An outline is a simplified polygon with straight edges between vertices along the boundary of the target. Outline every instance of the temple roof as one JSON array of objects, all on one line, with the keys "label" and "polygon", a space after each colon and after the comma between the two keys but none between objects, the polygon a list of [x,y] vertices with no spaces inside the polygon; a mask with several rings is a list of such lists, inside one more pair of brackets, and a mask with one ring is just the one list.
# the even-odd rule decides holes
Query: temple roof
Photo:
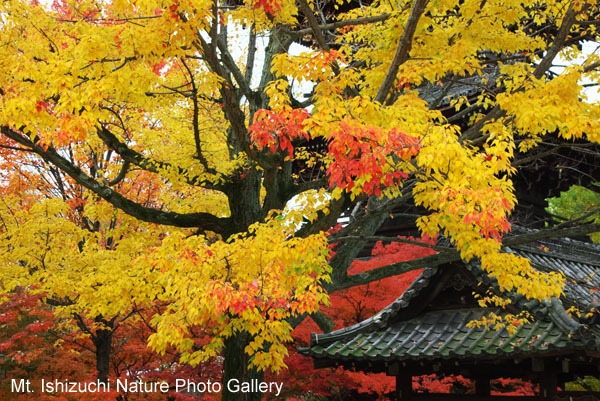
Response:
[{"label": "temple roof", "polygon": [[[506,309],[477,307],[475,301],[461,305],[444,303],[448,296],[447,288],[454,287],[454,293],[468,294],[486,288],[499,291],[496,280],[489,278],[477,261],[424,269],[422,273],[404,293],[388,306],[372,317],[352,326],[329,333],[311,335],[311,346],[300,350],[303,354],[311,356],[323,366],[337,364],[399,361],[472,360],[542,357],[546,355],[576,354],[596,358],[600,357],[600,315],[597,309],[600,284],[600,246],[566,239],[507,246],[504,251],[527,257],[536,270],[562,272],[567,278],[562,298],[539,302],[515,293],[503,294],[512,299],[512,305]],[[494,314],[500,316],[525,310],[534,317],[532,322],[519,325],[512,337],[505,328],[497,331],[479,327],[468,328],[467,323]],[[581,314],[566,312],[572,307],[576,307]],[[520,234],[527,230],[517,228]]]},{"label": "temple roof", "polygon": [[469,329],[467,325],[470,321],[478,320],[492,312],[501,315],[502,311],[495,309],[481,308],[433,311],[407,321],[397,322],[380,329],[348,331],[342,336],[336,335],[323,338],[316,337],[307,353],[312,356],[332,358],[344,360],[368,360],[391,361],[449,359],[449,358],[462,359],[509,357],[522,357],[523,354],[536,355],[548,352],[559,352],[565,350],[600,351],[600,330],[593,328],[593,335],[587,336],[571,335],[552,319],[537,319],[531,324],[521,325],[511,337],[505,329],[497,331],[474,327]]}]

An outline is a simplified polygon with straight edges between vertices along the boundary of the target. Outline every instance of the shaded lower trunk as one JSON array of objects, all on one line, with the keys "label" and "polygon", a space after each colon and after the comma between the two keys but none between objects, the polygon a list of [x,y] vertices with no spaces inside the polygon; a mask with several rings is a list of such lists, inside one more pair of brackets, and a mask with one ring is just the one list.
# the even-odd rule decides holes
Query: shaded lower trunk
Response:
[{"label": "shaded lower trunk", "polygon": [[257,392],[249,392],[239,391],[239,387],[244,383],[257,383],[262,382],[264,376],[263,373],[248,367],[249,363],[249,357],[244,351],[246,346],[250,340],[250,335],[247,333],[238,333],[225,340],[224,351],[222,401],[261,401],[263,393]]},{"label": "shaded lower trunk", "polygon": [[112,330],[98,330],[95,334],[94,344],[96,349],[96,358],[97,380],[104,383],[108,383],[109,370],[110,364],[110,358],[112,342]]}]

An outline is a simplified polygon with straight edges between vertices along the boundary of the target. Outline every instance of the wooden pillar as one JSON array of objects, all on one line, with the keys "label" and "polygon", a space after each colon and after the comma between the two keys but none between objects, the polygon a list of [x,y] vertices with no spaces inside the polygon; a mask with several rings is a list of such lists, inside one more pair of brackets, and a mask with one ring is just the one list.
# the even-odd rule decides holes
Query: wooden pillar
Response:
[{"label": "wooden pillar", "polygon": [[412,375],[405,373],[400,374],[396,375],[396,389],[397,401],[406,401],[410,399],[412,394]]},{"label": "wooden pillar", "polygon": [[553,400],[557,392],[558,374],[559,367],[549,359],[533,358],[532,361],[532,370],[536,375],[538,380],[541,400]]},{"label": "wooden pillar", "polygon": [[556,390],[558,385],[557,378],[557,372],[548,370],[542,374],[540,378],[540,393],[541,397],[545,400],[553,400],[557,392]]},{"label": "wooden pillar", "polygon": [[481,396],[489,396],[490,394],[490,379],[489,375],[486,375],[480,374],[474,377],[475,383],[475,389],[476,395]]}]

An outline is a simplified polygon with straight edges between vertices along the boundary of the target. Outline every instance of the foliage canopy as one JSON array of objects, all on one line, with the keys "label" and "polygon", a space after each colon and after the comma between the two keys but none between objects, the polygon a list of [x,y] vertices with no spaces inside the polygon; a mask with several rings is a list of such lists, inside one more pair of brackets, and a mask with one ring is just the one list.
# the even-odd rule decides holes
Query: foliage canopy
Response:
[{"label": "foliage canopy", "polygon": [[[56,0],[50,5],[22,0],[6,0],[0,6],[0,108],[2,180],[0,278],[4,293],[22,286],[41,293],[65,315],[85,315],[105,330],[110,319],[160,302],[164,309],[151,320],[157,331],[149,343],[159,352],[174,345],[191,364],[224,352],[246,351],[253,367],[281,369],[294,318],[315,313],[330,293],[435,263],[476,257],[502,287],[539,300],[560,294],[564,276],[534,272],[526,259],[500,252],[517,199],[512,181],[522,158],[548,135],[559,139],[600,142],[600,103],[584,93],[582,80],[600,83],[599,49],[585,55],[578,49],[582,40],[598,42],[598,3],[588,0],[519,1],[515,0],[452,0],[376,1],[327,18],[321,1],[247,0],[238,3],[192,0],[116,0],[112,1]],[[388,215],[397,211],[420,212],[416,223],[422,234],[447,236],[457,250],[426,244],[439,252],[416,261],[393,263],[356,274],[347,273],[351,263]],[[596,220],[563,223],[541,235],[577,235],[600,231]],[[199,343],[190,335],[196,325],[207,330],[210,341]],[[558,74],[550,70],[558,55],[571,64]],[[333,235],[324,234],[345,214],[348,223]],[[244,368],[225,363],[225,375],[247,374]],[[312,46],[300,54],[290,51],[299,40]],[[328,262],[328,242],[338,244]],[[436,97],[424,95],[431,88],[438,90]]]}]

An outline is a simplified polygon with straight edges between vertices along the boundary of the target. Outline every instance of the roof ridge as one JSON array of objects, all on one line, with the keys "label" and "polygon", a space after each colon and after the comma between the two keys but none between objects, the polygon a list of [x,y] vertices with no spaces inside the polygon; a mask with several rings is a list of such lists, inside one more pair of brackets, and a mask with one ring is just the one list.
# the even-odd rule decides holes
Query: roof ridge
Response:
[{"label": "roof ridge", "polygon": [[548,310],[547,314],[554,323],[566,334],[570,336],[575,335],[582,337],[584,337],[585,325],[574,320],[566,311],[562,303],[559,299],[553,297],[548,301],[543,302]]}]

